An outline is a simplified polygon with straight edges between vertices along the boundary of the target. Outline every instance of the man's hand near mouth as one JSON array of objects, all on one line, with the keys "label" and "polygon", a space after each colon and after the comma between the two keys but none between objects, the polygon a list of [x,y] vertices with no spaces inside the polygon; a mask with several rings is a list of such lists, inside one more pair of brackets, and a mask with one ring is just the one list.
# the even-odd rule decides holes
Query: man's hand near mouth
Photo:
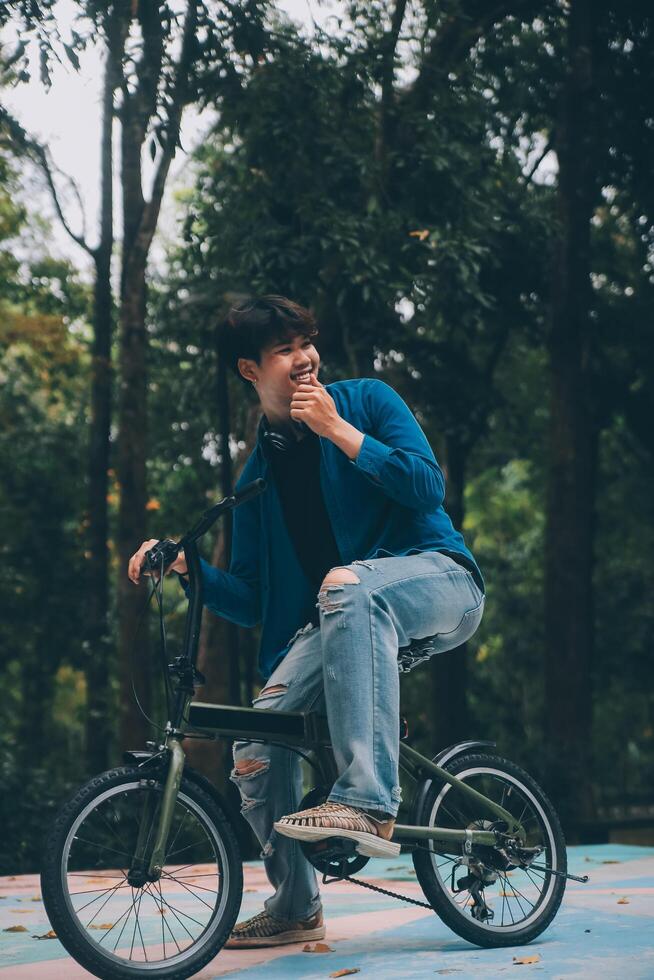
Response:
[{"label": "man's hand near mouth", "polygon": [[290,414],[293,421],[304,422],[315,434],[327,438],[335,444],[352,460],[357,456],[365,435],[339,415],[332,397],[318,380],[314,372],[310,373],[310,383],[300,383],[291,400]]}]

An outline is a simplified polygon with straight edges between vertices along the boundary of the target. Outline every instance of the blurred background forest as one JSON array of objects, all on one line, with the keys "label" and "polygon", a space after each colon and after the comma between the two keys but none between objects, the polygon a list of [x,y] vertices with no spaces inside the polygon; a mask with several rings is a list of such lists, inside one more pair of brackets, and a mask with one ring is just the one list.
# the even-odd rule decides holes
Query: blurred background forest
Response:
[{"label": "blurred background forest", "polygon": [[[97,134],[79,129],[79,144],[98,138],[99,209],[81,222],[81,202],[47,148],[12,110],[0,108],[0,596],[0,765],[3,874],[35,869],[41,834],[66,791],[154,735],[132,700],[132,678],[147,713],[163,721],[155,616],[135,633],[148,590],[128,583],[127,559],[146,537],[179,536],[209,504],[229,492],[253,443],[258,403],[216,357],[216,326],[234,299],[260,292],[284,293],[316,310],[323,381],[378,375],[397,389],[416,413],[447,476],[447,508],[478,559],[489,590],[485,618],[468,648],[443,655],[403,679],[403,706],[416,748],[432,752],[461,737],[489,738],[543,782],[561,811],[570,840],[654,842],[654,690],[650,640],[654,624],[654,396],[652,327],[654,308],[654,15],[645,3],[604,0],[406,0],[313,4],[322,17],[294,19],[272,1],[74,0],[74,29],[62,28],[56,0],[15,0],[0,8],[0,94],[27,84],[53,85],[52,66],[64,62],[75,75],[82,57],[95,50],[101,79]],[[199,699],[247,704],[261,682],[256,670],[257,635],[204,613],[200,666],[208,678]],[[175,580],[166,583],[170,650],[179,646],[187,601]],[[225,755],[212,743],[192,750],[193,762],[225,789]],[[179,145],[183,114],[209,110],[213,122],[192,147]],[[205,557],[225,567],[230,552],[229,526],[205,541]],[[174,209],[176,234],[157,238],[163,204]],[[54,232],[68,235],[81,261],[61,255]],[[189,156],[182,180],[169,178],[174,154]]]}]

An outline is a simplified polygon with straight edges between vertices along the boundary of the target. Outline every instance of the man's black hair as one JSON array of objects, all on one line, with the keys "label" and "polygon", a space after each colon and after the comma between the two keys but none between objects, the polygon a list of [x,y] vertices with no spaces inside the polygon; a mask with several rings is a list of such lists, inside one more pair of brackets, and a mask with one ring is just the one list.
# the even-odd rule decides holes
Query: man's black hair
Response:
[{"label": "man's black hair", "polygon": [[237,365],[239,358],[252,359],[259,365],[262,350],[275,344],[284,342],[298,336],[315,337],[318,333],[315,317],[310,310],[282,296],[264,295],[238,304],[230,309],[219,330],[219,352],[235,375],[245,383],[250,384],[241,374]]}]

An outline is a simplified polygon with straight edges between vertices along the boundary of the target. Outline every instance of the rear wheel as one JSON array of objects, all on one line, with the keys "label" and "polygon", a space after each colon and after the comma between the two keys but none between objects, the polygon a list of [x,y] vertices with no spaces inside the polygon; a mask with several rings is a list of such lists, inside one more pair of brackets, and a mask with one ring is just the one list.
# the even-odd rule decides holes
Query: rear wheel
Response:
[{"label": "rear wheel", "polygon": [[[471,754],[453,760],[445,768],[467,784],[502,806],[521,822],[525,833],[519,848],[473,845],[470,854],[466,854],[462,844],[444,844],[432,841],[412,855],[416,874],[427,899],[442,920],[462,938],[486,948],[530,943],[549,925],[559,909],[567,880],[551,873],[567,871],[565,840],[556,812],[540,787],[526,772],[507,760],[484,754]],[[453,828],[504,830],[503,825],[449,784],[434,782],[416,819],[419,825]]]},{"label": "rear wheel", "polygon": [[84,967],[98,977],[119,980],[143,976],[164,980],[180,980],[192,975],[214,957],[229,936],[240,907],[242,892],[242,868],[237,841],[229,822],[215,800],[191,780],[183,778],[175,806],[162,873],[154,882],[135,870],[133,858],[142,823],[146,826],[140,837],[150,845],[166,774],[150,776],[133,767],[121,767],[98,776],[82,787],[61,812],[47,841],[42,872],[42,896],[51,924],[67,951]]}]

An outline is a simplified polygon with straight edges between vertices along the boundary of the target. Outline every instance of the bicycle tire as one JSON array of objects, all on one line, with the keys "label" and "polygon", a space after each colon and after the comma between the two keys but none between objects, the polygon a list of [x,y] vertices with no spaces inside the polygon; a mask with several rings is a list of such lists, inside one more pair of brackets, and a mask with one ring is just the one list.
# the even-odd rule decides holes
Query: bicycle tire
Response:
[{"label": "bicycle tire", "polygon": [[[494,918],[488,922],[481,922],[472,916],[472,905],[457,899],[461,892],[454,891],[451,886],[455,876],[450,867],[443,874],[438,866],[446,867],[449,860],[453,866],[463,857],[463,845],[442,846],[432,842],[429,849],[413,851],[413,861],[417,877],[426,898],[441,920],[458,935],[475,945],[489,948],[529,944],[550,925],[560,906],[565,889],[566,878],[543,873],[543,891],[523,923],[511,921],[504,926],[505,906],[517,897],[521,909],[523,904],[519,897],[532,904],[518,886],[505,875],[523,874],[522,869],[506,871],[496,899],[502,910],[502,924],[498,925]],[[535,817],[532,833],[538,828],[546,844],[545,858],[547,869],[565,873],[567,869],[565,841],[560,822],[552,804],[533,778],[509,760],[491,755],[478,753],[458,757],[445,766],[447,771],[466,781],[481,777],[505,783],[516,800],[532,809]],[[448,783],[434,781],[417,816],[417,824],[425,826],[443,826],[446,815],[445,803],[453,789]],[[460,803],[452,798],[449,804],[457,814],[474,812],[476,804]],[[469,826],[484,826],[483,820],[469,821]],[[533,868],[529,878],[540,879]],[[453,853],[458,855],[456,861],[446,856]],[[451,876],[450,885],[445,882]]]},{"label": "bicycle tire", "polygon": [[[237,840],[231,825],[217,800],[190,779],[182,778],[176,807],[183,813],[178,835],[190,813],[189,827],[197,826],[207,833],[205,848],[215,847],[216,872],[182,876],[183,895],[186,899],[204,886],[189,884],[191,877],[217,878],[216,906],[206,925],[198,920],[203,930],[196,940],[181,948],[166,961],[166,930],[174,936],[177,927],[173,917],[185,926],[183,915],[190,917],[163,897],[160,902],[154,886],[147,885],[147,894],[159,912],[163,944],[163,961],[148,961],[144,934],[139,924],[140,941],[143,945],[144,961],[127,961],[103,946],[101,942],[115,924],[83,925],[81,909],[75,910],[77,899],[84,891],[71,891],[70,878],[92,880],[95,872],[105,879],[108,872],[91,868],[86,871],[70,871],[70,854],[74,847],[93,844],[80,836],[80,828],[102,826],[100,816],[119,840],[119,821],[112,827],[111,810],[123,805],[130,813],[137,799],[134,793],[161,793],[166,774],[145,773],[134,766],[124,766],[106,772],[90,780],[63,806],[45,843],[41,875],[42,897],[49,920],[60,941],[73,958],[90,972],[103,980],[133,980],[144,977],[154,980],[182,980],[196,973],[218,953],[231,933],[240,908],[243,887],[242,864]],[[125,883],[104,889],[116,897],[119,889],[130,887],[122,870]],[[204,844],[198,830],[198,841],[190,844],[189,858]],[[137,922],[146,888],[143,888],[134,916]],[[105,930],[103,937],[92,936],[89,929]],[[108,880],[120,880],[118,873],[111,872]],[[165,889],[171,883],[162,877]],[[164,892],[159,881],[158,892],[163,896]],[[121,897],[129,904],[129,895]],[[101,845],[108,852],[112,848]]]}]

